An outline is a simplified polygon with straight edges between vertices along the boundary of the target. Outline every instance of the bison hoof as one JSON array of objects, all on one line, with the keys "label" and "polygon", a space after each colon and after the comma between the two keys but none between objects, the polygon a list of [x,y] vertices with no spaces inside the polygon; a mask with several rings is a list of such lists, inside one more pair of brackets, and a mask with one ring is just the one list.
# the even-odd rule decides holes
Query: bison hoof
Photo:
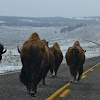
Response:
[{"label": "bison hoof", "polygon": [[78,84],[78,81],[76,80],[73,82],[76,84]]},{"label": "bison hoof", "polygon": [[37,96],[33,93],[29,94],[33,97],[35,97]]},{"label": "bison hoof", "polygon": [[32,97],[36,97],[35,92],[31,91],[29,93]]},{"label": "bison hoof", "polygon": [[70,81],[70,84],[74,82],[72,81]]},{"label": "bison hoof", "polygon": [[57,78],[57,76],[55,75],[51,75],[50,78]]},{"label": "bison hoof", "polygon": [[75,81],[72,79],[71,78],[70,83],[73,83]]},{"label": "bison hoof", "polygon": [[50,78],[54,78],[53,74],[52,76],[51,74]]}]

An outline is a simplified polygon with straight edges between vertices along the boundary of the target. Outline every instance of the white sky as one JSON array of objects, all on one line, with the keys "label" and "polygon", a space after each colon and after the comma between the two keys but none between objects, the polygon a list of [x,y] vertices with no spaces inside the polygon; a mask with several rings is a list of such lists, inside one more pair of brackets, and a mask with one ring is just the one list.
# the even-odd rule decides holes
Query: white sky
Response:
[{"label": "white sky", "polygon": [[33,17],[58,17],[56,16],[65,17],[76,17],[93,16],[100,16],[100,0],[0,0],[0,16],[16,16]]}]

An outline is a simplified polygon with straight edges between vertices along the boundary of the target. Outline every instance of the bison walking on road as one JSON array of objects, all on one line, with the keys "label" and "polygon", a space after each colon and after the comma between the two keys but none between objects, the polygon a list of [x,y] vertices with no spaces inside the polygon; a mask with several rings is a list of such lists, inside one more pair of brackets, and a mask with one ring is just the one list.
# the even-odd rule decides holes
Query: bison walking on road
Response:
[{"label": "bison walking on road", "polygon": [[[80,45],[79,41],[76,41],[72,47],[69,47],[67,51],[65,56],[66,60],[67,63],[70,69],[70,71],[72,78],[71,82],[74,82],[72,81],[77,82],[80,80],[80,79],[83,72],[83,65],[85,61],[85,52]],[[77,72],[79,75],[77,79],[76,80]]]},{"label": "bison walking on road", "polygon": [[48,64],[45,68],[43,74],[42,82],[45,86],[46,82],[45,84],[45,78],[50,69],[50,68],[54,66],[55,59],[54,55],[50,49],[48,45],[48,43],[45,39],[43,40],[42,40],[47,47],[49,52],[49,57]]},{"label": "bison walking on road", "polygon": [[20,75],[20,77],[19,77],[21,82],[25,85],[27,89],[32,96],[35,96],[35,94],[37,91],[37,84],[41,81],[43,74],[44,69],[45,69],[48,64],[49,58],[49,53],[47,48],[43,42],[39,37],[39,35],[35,32],[36,33],[32,33],[28,40],[24,42],[24,43],[21,49],[20,48],[20,51],[18,47],[18,51],[20,54],[21,61],[22,63],[22,67]]},{"label": "bison walking on road", "polygon": [[50,68],[51,76],[52,77],[56,77],[57,76],[57,72],[61,63],[63,59],[63,55],[61,49],[60,51],[60,47],[58,43],[57,42],[55,43],[54,44],[51,48],[50,46],[50,50],[53,52],[55,59],[54,66]]}]

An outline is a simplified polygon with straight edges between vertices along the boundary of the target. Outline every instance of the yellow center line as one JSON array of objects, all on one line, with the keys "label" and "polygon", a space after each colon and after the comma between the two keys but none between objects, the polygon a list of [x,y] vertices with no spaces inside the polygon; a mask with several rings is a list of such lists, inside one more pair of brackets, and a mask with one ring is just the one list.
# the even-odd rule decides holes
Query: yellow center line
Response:
[{"label": "yellow center line", "polygon": [[[70,86],[70,82],[66,84],[65,85],[55,92],[50,96],[45,100],[52,100],[54,98],[62,91],[67,87]],[[85,78],[86,75],[85,74],[90,71],[95,67],[97,67],[100,63],[100,62],[98,63],[83,73],[82,76]]]},{"label": "yellow center line", "polygon": [[70,92],[70,89],[66,89],[59,97],[64,97],[66,95]]},{"label": "yellow center line", "polygon": [[92,72],[94,69],[91,69]]},{"label": "yellow center line", "polygon": [[97,67],[100,63],[100,62],[98,63],[86,71],[81,75],[83,75],[90,71],[91,70],[95,67]]},{"label": "yellow center line", "polygon": [[63,90],[70,85],[70,82],[68,83],[62,87],[54,93],[49,97],[45,100],[51,100],[56,96]]},{"label": "yellow center line", "polygon": [[81,77],[82,79],[86,77],[86,75],[84,75]]}]

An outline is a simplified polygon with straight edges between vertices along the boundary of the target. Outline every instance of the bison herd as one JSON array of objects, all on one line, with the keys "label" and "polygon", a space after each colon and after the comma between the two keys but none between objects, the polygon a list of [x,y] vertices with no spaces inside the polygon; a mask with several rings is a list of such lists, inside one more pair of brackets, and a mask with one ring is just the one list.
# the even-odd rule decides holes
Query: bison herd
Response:
[{"label": "bison herd", "polygon": [[[50,77],[53,78],[53,77],[57,77],[57,72],[63,59],[63,55],[59,45],[57,42],[52,45],[54,46],[50,47],[49,48],[48,43],[45,39],[41,40],[38,34],[38,33],[34,32],[36,33],[32,33],[30,37],[26,40],[21,48],[17,47],[20,54],[21,64],[22,62],[22,68],[19,77],[20,81],[26,86],[26,88],[31,96],[35,96],[35,95],[37,92],[37,86],[40,82],[41,81],[44,85],[46,84],[45,79],[48,72],[50,71],[51,75]],[[73,82],[77,83],[80,79],[83,72],[83,65],[85,61],[85,52],[80,45],[79,41],[76,41],[72,47],[69,47],[66,53],[65,58],[70,70],[71,76],[71,82]],[[2,44],[0,44],[0,62],[2,58],[2,54],[6,52],[7,51],[6,49],[3,51],[4,48]],[[78,74],[78,78],[76,78],[77,72]]]}]

